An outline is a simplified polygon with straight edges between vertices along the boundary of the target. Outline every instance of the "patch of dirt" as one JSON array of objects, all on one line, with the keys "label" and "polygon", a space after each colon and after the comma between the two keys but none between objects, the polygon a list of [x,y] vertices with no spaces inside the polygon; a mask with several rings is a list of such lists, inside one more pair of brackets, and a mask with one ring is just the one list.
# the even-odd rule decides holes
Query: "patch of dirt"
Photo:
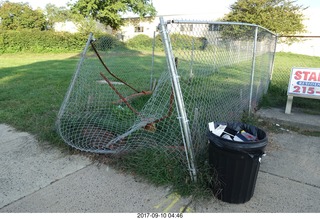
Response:
[{"label": "patch of dirt", "polygon": [[125,143],[125,139],[119,141],[114,144],[110,145],[107,149],[106,146],[109,142],[117,137],[117,135],[104,129],[99,128],[99,127],[92,126],[88,126],[82,129],[82,131],[83,137],[88,145],[88,147],[99,149],[101,150],[106,149],[115,150],[121,147],[125,146],[126,142]]}]

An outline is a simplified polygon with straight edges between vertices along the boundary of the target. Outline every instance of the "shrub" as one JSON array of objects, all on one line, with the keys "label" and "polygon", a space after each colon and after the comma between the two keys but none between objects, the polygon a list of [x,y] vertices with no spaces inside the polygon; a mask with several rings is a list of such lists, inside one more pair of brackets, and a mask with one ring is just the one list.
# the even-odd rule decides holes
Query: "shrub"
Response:
[{"label": "shrub", "polygon": [[201,50],[205,49],[207,45],[207,41],[206,38],[202,37],[195,37],[183,34],[173,34],[169,37],[171,38],[172,47],[178,49],[190,49]]},{"label": "shrub", "polygon": [[128,40],[126,43],[129,48],[138,49],[151,49],[152,47],[152,43],[153,39],[144,34],[140,34]]},{"label": "shrub", "polygon": [[22,30],[18,31],[0,31],[0,53],[6,53],[29,52],[35,52],[39,53],[50,52],[64,52],[81,51],[83,48],[88,37],[88,35],[79,33],[73,34],[65,32],[42,31],[38,30]]},{"label": "shrub", "polygon": [[123,48],[125,47],[124,43],[123,43],[120,41],[115,37],[109,34],[104,34],[106,35],[99,35],[97,38],[97,47],[101,49],[106,51],[109,50],[116,48]]},{"label": "shrub", "polygon": [[[208,43],[206,38],[204,37],[195,37],[183,34],[172,34],[170,37],[171,42],[174,49],[188,49],[203,50],[206,48]],[[163,49],[163,45],[161,36],[158,34],[155,41],[156,48],[161,49]]]}]

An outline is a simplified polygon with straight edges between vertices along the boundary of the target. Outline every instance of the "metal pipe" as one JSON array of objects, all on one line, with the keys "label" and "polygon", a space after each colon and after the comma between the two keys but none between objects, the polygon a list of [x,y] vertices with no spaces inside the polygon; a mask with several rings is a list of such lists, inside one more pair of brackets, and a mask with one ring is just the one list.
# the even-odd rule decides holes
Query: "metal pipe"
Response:
[{"label": "metal pipe", "polygon": [[274,50],[272,59],[271,68],[269,81],[268,86],[271,80],[272,82],[272,78],[274,69],[274,65],[276,53],[277,45],[278,37],[276,34],[275,39],[274,46]]},{"label": "metal pipe", "polygon": [[254,46],[253,50],[252,67],[251,74],[250,91],[249,104],[249,108],[248,112],[250,116],[251,113],[252,111],[252,105],[253,91],[254,75],[255,71],[256,59],[257,41],[258,33],[258,26],[256,26],[255,31]]},{"label": "metal pipe", "polygon": [[154,63],[155,47],[155,32],[154,30],[153,36],[152,51],[152,64],[151,68],[150,83],[150,91],[152,91],[153,87],[153,79],[154,67]]},{"label": "metal pipe", "polygon": [[301,36],[297,35],[280,35],[276,37],[283,38],[320,38],[320,36],[315,36],[317,35],[313,36],[307,36],[299,35]]},{"label": "metal pipe", "polygon": [[277,35],[276,34],[265,28],[261,26],[254,24],[246,23],[236,22],[232,22],[214,21],[204,21],[198,20],[200,21],[194,20],[170,20],[172,21],[168,21],[168,23],[189,24],[209,24],[226,25],[241,25],[245,26],[258,27],[265,30],[269,32],[273,35]]},{"label": "metal pipe", "polygon": [[217,53],[218,47],[218,40],[217,36],[215,36],[214,47],[214,53],[213,57],[214,61],[214,66],[215,72],[218,72],[218,60],[217,56],[218,57]]},{"label": "metal pipe", "polygon": [[194,76],[193,71],[194,57],[194,52],[195,48],[194,43],[195,45],[194,38],[192,38],[192,45],[191,56],[190,71],[189,75],[189,79],[190,81],[193,77]]},{"label": "metal pipe", "polygon": [[167,63],[171,76],[171,82],[173,87],[176,105],[177,108],[182,135],[183,140],[186,153],[187,160],[191,178],[193,182],[196,182],[196,170],[194,162],[194,156],[193,152],[191,134],[189,124],[186,113],[183,98],[179,81],[179,78],[174,60],[174,56],[172,52],[172,48],[171,44],[163,18],[164,17],[160,17],[160,30],[162,34],[163,41],[165,48]]}]

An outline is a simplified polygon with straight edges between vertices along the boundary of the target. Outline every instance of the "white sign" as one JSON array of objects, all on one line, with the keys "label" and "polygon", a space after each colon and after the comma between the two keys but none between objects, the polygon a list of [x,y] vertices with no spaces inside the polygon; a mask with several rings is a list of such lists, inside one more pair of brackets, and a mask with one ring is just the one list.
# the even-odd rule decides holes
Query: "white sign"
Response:
[{"label": "white sign", "polygon": [[310,98],[317,98],[317,100],[320,96],[320,68],[292,68],[292,70],[288,87],[288,95],[298,96],[302,96]]}]

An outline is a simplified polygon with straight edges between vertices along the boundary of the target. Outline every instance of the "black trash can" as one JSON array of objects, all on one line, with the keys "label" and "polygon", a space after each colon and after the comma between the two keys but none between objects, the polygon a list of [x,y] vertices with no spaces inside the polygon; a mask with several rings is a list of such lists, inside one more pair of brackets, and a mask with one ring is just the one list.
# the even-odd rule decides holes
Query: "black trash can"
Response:
[{"label": "black trash can", "polygon": [[264,150],[268,142],[266,134],[264,131],[254,126],[238,122],[236,123],[214,123],[215,128],[220,125],[227,125],[227,127],[240,132],[242,130],[257,137],[256,141],[247,141],[243,142],[235,141],[223,138],[214,134],[209,131],[208,133],[209,145],[209,162],[212,169],[212,174],[217,174],[219,182],[213,189],[217,198],[225,202],[232,203],[244,203],[250,200],[253,195],[260,165],[261,158],[264,154]]}]

